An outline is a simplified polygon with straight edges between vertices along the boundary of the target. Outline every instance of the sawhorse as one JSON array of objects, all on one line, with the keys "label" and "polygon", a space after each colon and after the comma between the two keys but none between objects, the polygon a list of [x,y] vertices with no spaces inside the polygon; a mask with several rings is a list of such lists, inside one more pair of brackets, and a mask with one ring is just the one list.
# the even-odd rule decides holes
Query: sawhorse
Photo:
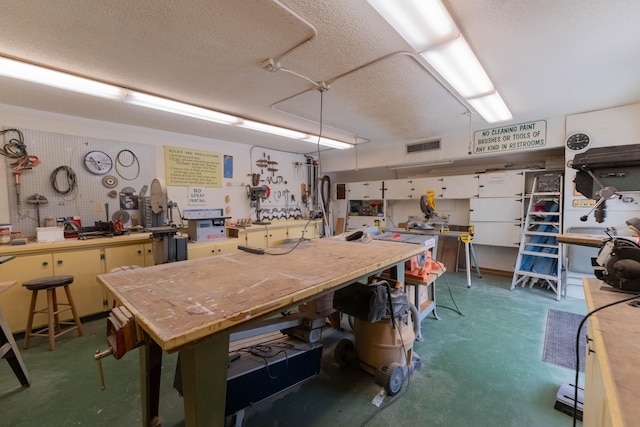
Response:
[{"label": "sawhorse", "polygon": [[[4,317],[1,308],[0,311],[0,358],[6,359],[10,366],[22,385],[23,386],[30,386],[31,384],[29,376],[14,339],[8,324]],[[16,283],[14,282],[0,282],[0,293]]]}]

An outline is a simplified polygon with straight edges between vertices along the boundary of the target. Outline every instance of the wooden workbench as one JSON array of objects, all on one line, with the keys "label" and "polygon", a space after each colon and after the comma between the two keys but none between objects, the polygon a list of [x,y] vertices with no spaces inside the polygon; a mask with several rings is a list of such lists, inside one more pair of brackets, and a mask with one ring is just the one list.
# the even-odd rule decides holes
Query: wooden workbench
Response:
[{"label": "wooden workbench", "polygon": [[[144,331],[145,343],[140,352],[142,385],[143,425],[153,425],[158,414],[158,397],[162,350],[169,352],[179,351],[182,376],[186,426],[207,425],[222,425],[224,418],[229,335],[234,327],[300,303],[390,268],[395,271],[394,275],[401,283],[404,278],[404,261],[425,250],[420,245],[375,241],[367,243],[342,241],[329,239],[318,239],[304,242],[289,254],[279,256],[259,255],[243,252],[100,275],[97,279],[123,304],[134,314],[137,325]],[[269,248],[268,252],[283,252],[288,246]]]},{"label": "wooden workbench", "polygon": [[[588,341],[587,364],[585,381],[584,426],[636,426],[640,417],[640,369],[638,365],[638,356],[640,349],[640,307],[632,307],[625,302],[604,309],[592,315],[588,320]],[[617,292],[612,292],[613,288],[596,279],[588,278],[583,281],[588,310],[591,311],[610,303],[628,298],[633,295]]]}]

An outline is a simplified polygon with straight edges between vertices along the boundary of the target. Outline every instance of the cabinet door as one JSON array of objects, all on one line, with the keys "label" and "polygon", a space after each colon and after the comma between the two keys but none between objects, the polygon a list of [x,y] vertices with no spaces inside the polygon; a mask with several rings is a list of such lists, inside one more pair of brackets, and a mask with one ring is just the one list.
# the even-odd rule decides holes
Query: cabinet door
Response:
[{"label": "cabinet door", "polygon": [[443,176],[442,189],[443,187],[442,198],[455,199],[466,199],[478,197],[478,185],[479,175],[459,175],[455,176]]},{"label": "cabinet door", "polygon": [[267,232],[263,226],[257,226],[258,228],[254,230],[253,228],[246,231],[246,244],[249,246],[263,248],[267,247]]},{"label": "cabinet door", "polygon": [[283,244],[284,240],[288,238],[288,229],[284,227],[282,228],[269,228],[267,236],[267,243],[269,247],[278,245]]},{"label": "cabinet door", "polygon": [[412,198],[419,200],[422,195],[426,195],[426,191],[431,190],[435,191],[436,198],[441,198],[443,191],[443,178],[431,177],[424,178],[419,178],[413,179],[413,187]]},{"label": "cabinet door", "polygon": [[302,237],[307,238],[311,238],[312,230],[311,232],[312,226],[310,222],[306,229],[304,225],[296,226],[292,226],[287,228],[287,237],[290,239],[298,239]]},{"label": "cabinet door", "polygon": [[215,249],[216,247],[216,254],[220,255],[229,253],[238,252],[237,246],[241,243],[236,239],[228,239],[226,240],[216,242]]},{"label": "cabinet door", "polygon": [[415,190],[414,189],[413,180],[396,179],[398,180],[385,180],[384,183],[385,192],[384,197],[387,200],[403,200],[412,198]]},{"label": "cabinet door", "polygon": [[189,260],[193,259],[197,259],[216,255],[216,246],[214,242],[207,242],[205,243],[196,243],[188,244],[188,248],[187,251]]},{"label": "cabinet door", "polygon": [[525,180],[523,171],[503,171],[499,172],[495,172],[480,174],[478,183],[479,189],[479,197],[511,197],[522,196],[524,193],[524,182]]},{"label": "cabinet door", "polygon": [[[114,268],[130,265],[136,265],[141,267],[145,267],[145,258],[146,254],[145,249],[145,244],[137,244],[133,245],[129,245],[116,247],[109,247],[104,249],[105,259],[105,272],[107,273],[111,272]],[[148,248],[148,249],[152,248],[150,243]]]},{"label": "cabinet door", "polygon": [[[78,314],[81,317],[103,312],[105,310],[104,297],[104,289],[96,280],[97,275],[103,273],[103,262],[101,258],[101,250],[98,248],[79,251],[60,252],[53,254],[53,264],[54,274],[59,275],[70,275],[74,277],[74,282],[69,288],[71,292]],[[62,319],[72,319],[72,312],[68,311],[63,314]],[[58,288],[58,295],[64,295],[62,290]],[[60,301],[64,301],[66,297],[62,296]]]},{"label": "cabinet door", "polygon": [[360,182],[348,183],[347,187],[348,191],[348,196],[349,200],[359,200],[378,199],[382,199],[382,181],[370,181],[368,182]]},{"label": "cabinet door", "polygon": [[[26,329],[30,301],[32,293],[21,286],[24,282],[35,278],[53,275],[53,266],[51,254],[42,254],[38,255],[31,255],[19,256],[8,262],[0,264],[0,281],[16,281],[16,284],[0,294],[0,306],[12,332],[20,332]],[[34,327],[48,323],[45,315],[41,315],[34,318]],[[39,303],[37,308],[43,308],[46,297],[39,296]]]},{"label": "cabinet door", "polygon": [[523,198],[475,198],[469,200],[470,208],[470,222],[483,221],[496,221],[521,222],[523,214]]},{"label": "cabinet door", "polygon": [[508,247],[517,248],[521,238],[521,227],[519,222],[469,222],[474,228],[473,244],[477,244]]},{"label": "cabinet door", "polygon": [[145,243],[144,245],[143,243],[144,259],[144,266],[151,266],[155,265],[155,261],[152,250],[152,243]]}]

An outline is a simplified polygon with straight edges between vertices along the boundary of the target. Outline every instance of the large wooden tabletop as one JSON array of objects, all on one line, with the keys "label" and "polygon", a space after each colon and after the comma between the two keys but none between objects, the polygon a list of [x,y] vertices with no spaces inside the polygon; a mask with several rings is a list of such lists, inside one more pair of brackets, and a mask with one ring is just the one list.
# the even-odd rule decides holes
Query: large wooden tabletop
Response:
[{"label": "large wooden tabletop", "polygon": [[[135,315],[136,322],[164,351],[173,352],[234,326],[325,293],[410,258],[425,250],[419,245],[382,241],[350,242],[324,238],[303,242],[289,254],[277,256],[240,252],[100,275],[98,279],[123,304]],[[284,252],[287,246],[266,249],[273,253]]]},{"label": "large wooden tabletop", "polygon": [[[613,425],[628,426],[638,425],[640,418],[640,369],[638,365],[638,356],[640,352],[640,308],[632,307],[625,302],[602,310],[594,314],[590,319],[595,336],[591,338],[602,344],[597,350],[603,377],[605,395],[609,404],[609,411]],[[588,310],[592,310],[613,302],[628,298],[633,295],[611,291],[613,288],[596,279],[583,279]]]}]

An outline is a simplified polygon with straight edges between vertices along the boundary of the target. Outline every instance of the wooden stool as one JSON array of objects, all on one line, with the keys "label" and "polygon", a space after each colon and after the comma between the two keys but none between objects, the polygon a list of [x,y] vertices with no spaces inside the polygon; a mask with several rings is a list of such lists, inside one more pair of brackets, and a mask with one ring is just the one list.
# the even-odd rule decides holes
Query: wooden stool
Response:
[{"label": "wooden stool", "polygon": [[[58,275],[39,278],[24,282],[23,286],[32,291],[32,295],[27,327],[25,334],[24,349],[28,349],[31,336],[49,336],[49,350],[55,350],[55,339],[59,336],[70,331],[77,329],[79,336],[83,336],[83,329],[70,293],[69,286],[74,280],[73,276],[67,275]],[[48,314],[48,325],[33,332],[33,318],[36,313]],[[38,291],[46,289],[47,295],[47,306],[40,310],[35,310],[36,306]],[[67,299],[67,303],[60,303],[57,301],[56,290],[60,286],[64,287]],[[59,321],[59,314],[70,309],[73,315],[73,321]],[[74,325],[63,330],[60,325]],[[60,310],[58,306],[68,306]]]}]

